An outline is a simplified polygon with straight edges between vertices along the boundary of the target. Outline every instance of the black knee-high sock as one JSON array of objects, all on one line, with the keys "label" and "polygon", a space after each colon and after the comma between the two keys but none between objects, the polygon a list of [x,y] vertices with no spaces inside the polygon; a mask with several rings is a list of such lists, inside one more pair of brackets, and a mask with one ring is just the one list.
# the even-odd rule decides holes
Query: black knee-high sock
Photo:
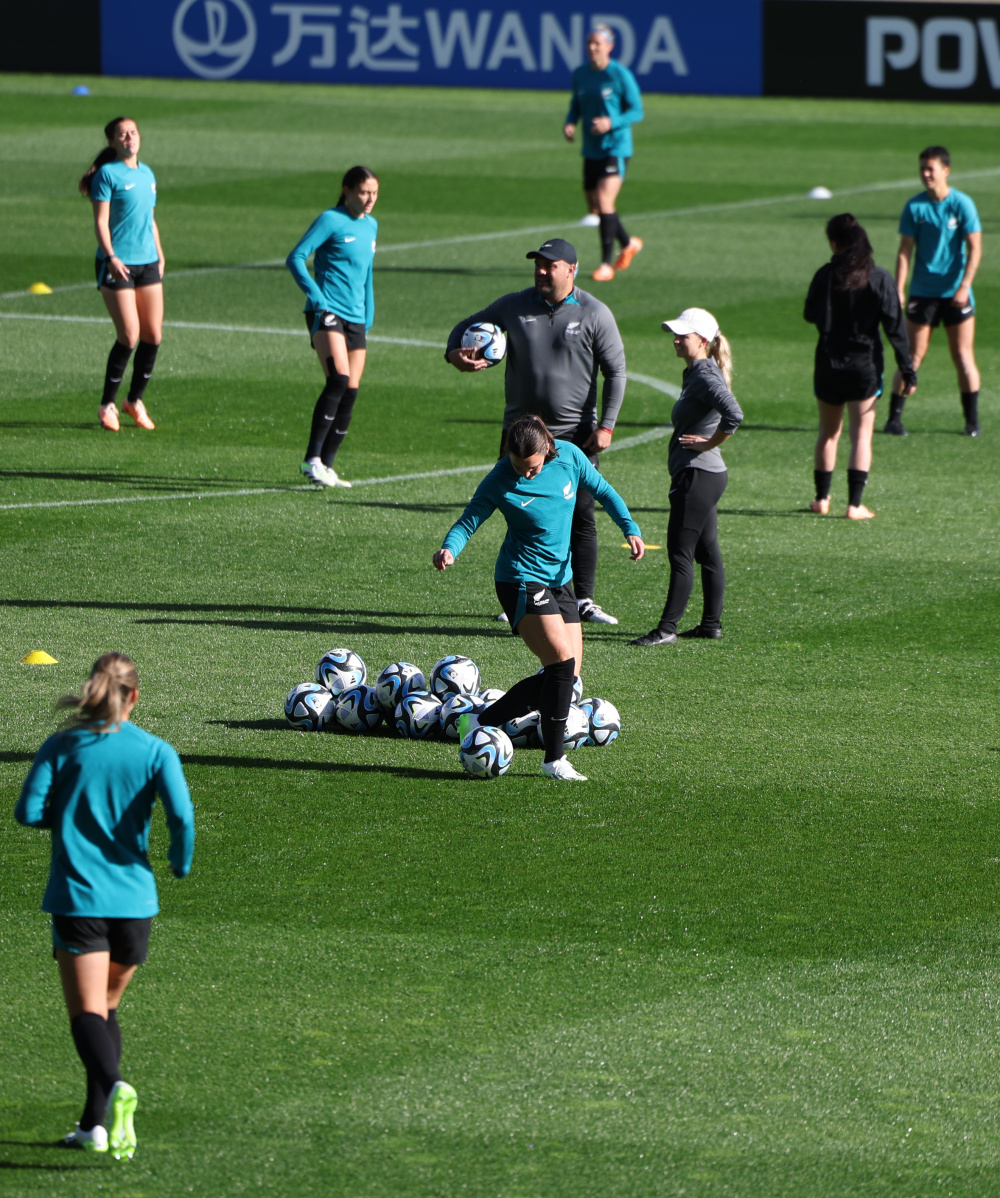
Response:
[{"label": "black knee-high sock", "polygon": [[114,403],[127,366],[132,354],[132,349],[116,341],[111,349],[107,363],[101,405],[105,406]]},{"label": "black knee-high sock", "polygon": [[306,460],[320,457],[327,437],[331,431],[343,396],[349,382],[349,376],[335,373],[332,357],[327,360],[330,372],[325,385],[315,404],[309,441],[306,453]]},{"label": "black knee-high sock", "polygon": [[117,1020],[117,1014],[116,1009],[109,1009],[107,1021],[107,1028],[115,1053],[116,1062],[120,1065],[122,1046],[122,1038],[120,1026]]},{"label": "black knee-high sock", "polygon": [[869,472],[850,468],[847,473],[849,498],[849,506],[861,506],[864,490],[867,482]]},{"label": "black knee-high sock", "polygon": [[900,420],[906,400],[906,396],[900,394],[892,393],[890,397],[890,403],[889,420]]},{"label": "black knee-high sock", "polygon": [[978,425],[978,406],[979,390],[974,391],[965,391],[961,392],[961,400],[966,422],[973,425]]},{"label": "black knee-high sock", "polygon": [[479,721],[482,725],[499,727],[511,720],[539,709],[544,681],[544,674],[534,674],[518,682],[502,697],[479,713]]},{"label": "black knee-high sock", "polygon": [[617,213],[615,214],[616,226],[616,232],[617,238],[623,248],[629,244],[630,236],[626,231]]},{"label": "black knee-high sock", "polygon": [[816,494],[816,499],[820,500],[829,498],[830,494],[833,472],[829,471],[814,470],[814,478]]},{"label": "black knee-high sock", "polygon": [[600,237],[602,249],[602,263],[611,264],[614,259],[614,245],[618,222],[616,213],[605,214],[600,215]]},{"label": "black knee-high sock", "polygon": [[332,467],[335,457],[347,434],[351,421],[354,407],[358,394],[358,388],[347,387],[344,391],[331,430],[328,434],[321,455],[321,460],[325,466]]},{"label": "black knee-high sock", "polygon": [[567,717],[572,698],[573,685],[575,674],[575,659],[569,659],[545,667],[542,677],[543,685],[539,703],[540,719],[540,729],[545,749],[544,761],[548,763],[560,759],[565,753],[564,742]]},{"label": "black knee-high sock", "polygon": [[127,398],[132,401],[141,400],[152,373],[160,346],[140,341],[136,347],[132,378]]},{"label": "black knee-high sock", "polygon": [[113,1041],[108,1032],[106,1020],[95,1013],[85,1012],[71,1020],[71,1031],[78,1054],[87,1072],[87,1102],[80,1120],[81,1130],[87,1131],[103,1121],[108,1097],[115,1083],[121,1079]]}]

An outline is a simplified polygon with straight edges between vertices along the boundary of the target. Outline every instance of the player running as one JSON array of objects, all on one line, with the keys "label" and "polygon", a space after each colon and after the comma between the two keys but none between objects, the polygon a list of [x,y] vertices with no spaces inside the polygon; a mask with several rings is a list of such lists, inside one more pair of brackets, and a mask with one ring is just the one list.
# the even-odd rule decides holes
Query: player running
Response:
[{"label": "player running", "polygon": [[[943,146],[930,146],[920,154],[920,175],[926,191],[911,198],[904,207],[899,228],[901,239],[897,258],[896,281],[900,302],[906,309],[906,325],[914,370],[918,370],[928,350],[933,329],[943,323],[957,374],[965,422],[964,435],[975,437],[981,433],[978,417],[980,374],[974,357],[975,305],[972,284],[982,257],[982,228],[976,207],[971,197],[949,186],[950,155]],[[903,377],[898,370],[894,378],[886,433],[907,436],[901,420],[905,399],[913,390],[903,390]],[[905,294],[911,258],[915,261],[908,303]]]},{"label": "player running", "polygon": [[575,677],[579,675],[583,650],[579,610],[570,586],[570,533],[576,493],[582,487],[598,500],[625,535],[635,562],[646,552],[639,529],[621,498],[574,444],[554,438],[542,420],[535,416],[524,416],[507,430],[507,453],[480,484],[459,520],[453,525],[432,560],[438,570],[451,566],[476,529],[497,509],[506,521],[508,530],[495,566],[495,590],[512,628],[541,662],[543,671],[518,681],[503,697],[480,712],[460,717],[458,726],[461,739],[479,725],[501,727],[508,721],[538,710],[544,747],[543,776],[566,781],[587,781],[565,757],[564,737]]},{"label": "player running", "polygon": [[79,191],[92,201],[97,242],[96,281],[118,335],[107,362],[99,419],[102,428],[116,432],[121,428],[116,398],[130,359],[135,351],[132,380],[122,408],[143,430],[155,429],[142,400],[161,345],[164,306],[162,281],[166,263],[154,214],[157,196],[154,172],[138,160],[141,139],[135,120],[118,116],[103,128],[108,144],[79,181]]},{"label": "player running", "polygon": [[883,348],[879,328],[880,323],[891,341],[907,395],[915,389],[917,381],[905,333],[902,310],[894,282],[888,272],[875,265],[868,235],[851,214],[842,214],[829,219],[825,230],[834,257],[816,273],[809,288],[804,311],[805,320],[817,326],[819,338],[815,354],[814,388],[819,411],[819,434],[815,448],[814,473],[816,496],[810,508],[823,516],[829,512],[831,485],[846,402],[848,408],[851,447],[848,471],[848,519],[870,519],[876,514],[861,502],[872,461],[872,441],[877,401],[882,392]]},{"label": "player running", "polygon": [[[599,218],[602,261],[591,277],[600,282],[613,280],[616,271],[627,269],[635,256],[643,247],[642,239],[628,236],[616,211],[616,200],[625,178],[627,165],[633,153],[632,125],[641,121],[644,115],[640,90],[632,72],[610,56],[615,42],[613,31],[605,25],[596,25],[589,35],[586,46],[589,62],[575,69],[572,78],[572,97],[563,132],[568,141],[573,142],[578,122],[583,121],[583,186],[589,210]],[[614,258],[615,239],[621,243],[621,252]]]},{"label": "player running", "polygon": [[168,743],[128,723],[139,694],[135,664],[126,656],[110,652],[97,660],[79,698],[67,695],[57,706],[75,708],[75,718],[46,741],[36,755],[16,806],[15,817],[22,825],[51,831],[51,866],[41,909],[52,915],[52,939],[74,1042],[87,1074],[87,1100],[77,1128],[64,1139],[64,1145],[130,1159],[137,1147],[133,1119],[138,1100],[135,1089],[123,1080],[120,1068],[121,1034],[117,1019],[117,1007],[139,964],[146,960],[152,918],[158,911],[157,890],[147,854],[152,809],[158,792],[163,801],[170,836],[169,863],[176,878],[190,872],[194,843],[193,809],[178,755]]},{"label": "player running", "polygon": [[[366,359],[366,336],[374,320],[373,268],[378,226],[371,214],[378,197],[379,179],[365,166],[354,166],[344,175],[338,204],[319,215],[285,261],[306,298],[304,319],[327,381],[315,404],[309,441],[300,472],[322,487],[350,487],[351,483],[341,478],[332,465],[349,428]],[[315,255],[312,276],[306,266],[309,256]]]}]

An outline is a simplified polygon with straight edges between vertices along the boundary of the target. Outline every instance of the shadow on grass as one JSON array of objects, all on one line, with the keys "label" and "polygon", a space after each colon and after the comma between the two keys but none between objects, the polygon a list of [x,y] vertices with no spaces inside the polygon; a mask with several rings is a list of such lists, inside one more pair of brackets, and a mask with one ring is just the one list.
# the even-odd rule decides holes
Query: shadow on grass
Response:
[{"label": "shadow on grass", "polygon": [[[0,763],[6,763],[11,764],[15,763],[30,762],[34,760],[35,753],[15,750],[4,750],[0,752]],[[6,1142],[0,1141],[0,1145]]]},{"label": "shadow on grass", "polygon": [[72,1163],[68,1161],[57,1163],[19,1162],[0,1158],[0,1170],[21,1170],[51,1172],[64,1172],[90,1168],[99,1163],[94,1159],[87,1161],[84,1154],[78,1149],[68,1149],[61,1140],[51,1141],[34,1141],[0,1140],[0,1148],[53,1150],[61,1155],[66,1156],[73,1151],[79,1155],[78,1161]]},{"label": "shadow on grass", "polygon": [[[787,518],[813,514],[810,508],[780,509],[769,510],[765,509],[727,509],[719,508],[717,514],[750,517],[782,517]],[[631,507],[630,511],[634,513],[650,513],[669,514],[670,507]]]},{"label": "shadow on grass", "polygon": [[[206,626],[240,628],[252,631],[315,633],[345,635],[387,634],[418,636],[495,637],[510,634],[485,627],[469,627],[436,625],[420,627],[410,623],[397,627],[388,624],[365,621],[313,622],[280,620],[222,619],[187,620],[178,618],[162,617],[160,618],[138,619],[134,623],[141,625],[163,625]],[[412,621],[412,614],[392,613],[397,617]],[[338,615],[334,612],[323,614]]]},{"label": "shadow on grass", "polygon": [[44,420],[40,419],[36,421],[8,421],[0,422],[0,429],[35,429],[42,427],[51,429],[78,430],[88,431],[89,430],[100,431],[96,421],[88,423],[73,423],[61,421]]},{"label": "shadow on grass", "polygon": [[340,506],[359,506],[399,511],[406,511],[428,513],[441,513],[449,511],[463,511],[466,505],[462,502],[414,503],[367,501],[360,500],[340,500]]},{"label": "shadow on grass", "polygon": [[290,771],[309,771],[378,774],[385,774],[400,778],[417,779],[454,780],[462,776],[455,771],[389,765],[368,765],[350,762],[305,761],[249,757],[231,757],[181,753],[181,761],[186,766],[200,766],[241,769],[266,769]]},{"label": "shadow on grass", "polygon": [[293,728],[285,719],[262,719],[258,720],[207,720],[206,724],[234,729],[263,731],[275,731],[294,732],[299,730]]},{"label": "shadow on grass", "polygon": [[477,277],[524,277],[524,271],[516,266],[485,268],[430,266],[391,266],[379,265],[374,268],[376,273],[392,273],[422,275],[447,275]]},{"label": "shadow on grass", "polygon": [[150,488],[159,491],[168,490],[188,490],[192,487],[210,488],[252,484],[257,486],[282,485],[263,482],[253,479],[211,477],[142,475],[110,471],[106,472],[15,470],[0,470],[0,479],[24,479],[60,482],[64,481],[104,483],[141,488]]},{"label": "shadow on grass", "polygon": [[[362,616],[388,618],[413,619],[413,612],[346,609],[338,609],[262,604],[215,604],[193,603],[142,603],[126,601],[32,599],[10,598],[0,600],[0,607],[20,607],[34,609],[62,608],[79,609],[140,611],[147,612],[236,613],[269,612],[275,615]],[[437,618],[475,618],[477,613],[448,613],[436,612]]]},{"label": "shadow on grass", "polygon": [[775,426],[764,424],[752,424],[744,423],[739,427],[743,430],[756,431],[793,432],[798,433],[816,432],[816,426],[803,427],[797,426]]}]

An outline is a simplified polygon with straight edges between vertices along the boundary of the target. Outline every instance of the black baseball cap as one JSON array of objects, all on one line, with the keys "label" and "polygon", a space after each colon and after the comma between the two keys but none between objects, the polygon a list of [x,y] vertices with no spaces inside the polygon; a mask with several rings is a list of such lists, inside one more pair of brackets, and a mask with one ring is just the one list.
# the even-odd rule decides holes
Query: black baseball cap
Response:
[{"label": "black baseball cap", "polygon": [[525,257],[529,259],[544,258],[550,261],[564,261],[572,265],[577,264],[577,255],[574,247],[566,240],[554,238],[548,240],[536,251],[529,252]]}]

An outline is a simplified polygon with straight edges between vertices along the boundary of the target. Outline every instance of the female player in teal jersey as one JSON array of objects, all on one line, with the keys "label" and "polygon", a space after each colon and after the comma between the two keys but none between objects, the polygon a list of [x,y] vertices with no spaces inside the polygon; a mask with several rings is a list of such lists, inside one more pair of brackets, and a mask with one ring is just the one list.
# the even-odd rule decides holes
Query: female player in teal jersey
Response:
[{"label": "female player in teal jersey", "polygon": [[[610,281],[617,270],[625,270],[643,246],[641,239],[629,236],[616,213],[616,200],[624,180],[627,163],[633,151],[631,126],[643,119],[642,99],[636,80],[629,70],[611,57],[615,36],[607,26],[597,25],[587,39],[588,62],[573,71],[571,103],[564,128],[566,140],[573,142],[577,125],[582,119],[584,124],[582,154],[584,161],[583,184],[590,212],[599,216],[602,261],[591,277],[596,281]],[[616,237],[623,247],[612,264]]]},{"label": "female player in teal jersey", "polygon": [[463,716],[458,728],[463,736],[478,725],[497,726],[538,709],[545,750],[542,774],[559,780],[586,781],[566,759],[564,749],[565,728],[575,677],[581,672],[582,642],[580,615],[571,586],[570,534],[578,487],[582,487],[599,501],[626,536],[635,562],[646,552],[639,529],[622,499],[574,444],[554,439],[540,417],[524,416],[507,429],[506,454],[483,480],[459,520],[452,527],[432,562],[438,570],[451,566],[473,533],[496,509],[502,513],[509,527],[495,567],[496,592],[512,628],[539,659],[544,671],[517,682],[502,698],[474,716]]},{"label": "female player in teal jersey", "polygon": [[42,909],[52,915],[53,955],[57,960],[74,1043],[87,1073],[87,1100],[77,1128],[63,1141],[68,1146],[130,1159],[136,1146],[133,1118],[138,1099],[133,1087],[121,1079],[121,1039],[116,1009],[136,969],[146,958],[152,917],[158,912],[156,885],[147,854],[151,818],[157,792],[162,797],[170,836],[169,863],[175,877],[185,877],[190,870],[194,844],[193,809],[178,755],[168,743],[128,723],[139,694],[135,664],[122,654],[109,653],[97,660],[79,698],[67,695],[58,706],[76,708],[75,719],[44,742],[30,769],[14,812],[22,825],[51,831],[51,864]]},{"label": "female player in teal jersey", "polygon": [[162,342],[164,256],[154,213],[157,195],[154,173],[137,159],[141,140],[135,120],[118,116],[103,128],[108,144],[78,183],[80,192],[92,201],[98,247],[96,263],[97,284],[118,334],[108,360],[99,414],[101,428],[118,432],[120,425],[116,404],[117,392],[134,349],[135,353],[132,381],[122,409],[143,429],[155,428],[142,400]]},{"label": "female player in teal jersey", "polygon": [[[332,465],[349,427],[366,359],[366,335],[374,320],[373,268],[378,226],[371,214],[378,197],[378,178],[365,166],[354,166],[343,177],[341,195],[336,206],[320,215],[288,256],[287,265],[306,296],[305,317],[311,340],[327,380],[314,408],[310,437],[301,471],[317,485],[350,487],[350,483],[340,478]],[[314,254],[314,278],[308,273],[307,259]]]}]

